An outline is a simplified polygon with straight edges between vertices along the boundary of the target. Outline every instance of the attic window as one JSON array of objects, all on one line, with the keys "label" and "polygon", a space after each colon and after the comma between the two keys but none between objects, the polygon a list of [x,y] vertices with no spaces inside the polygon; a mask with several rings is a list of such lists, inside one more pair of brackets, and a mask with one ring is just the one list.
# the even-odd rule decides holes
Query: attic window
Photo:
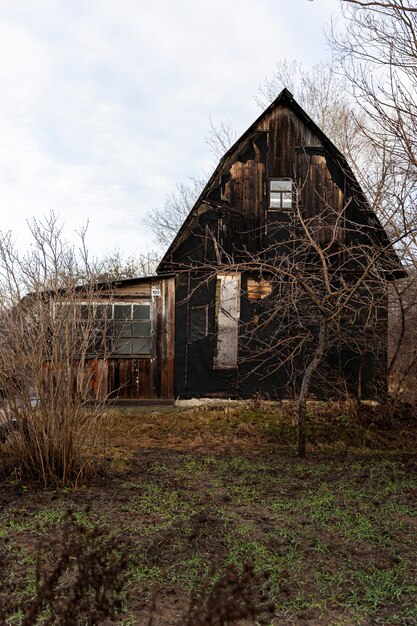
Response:
[{"label": "attic window", "polygon": [[276,211],[282,211],[291,210],[293,205],[292,194],[292,179],[274,179],[270,180],[269,195],[269,210]]}]

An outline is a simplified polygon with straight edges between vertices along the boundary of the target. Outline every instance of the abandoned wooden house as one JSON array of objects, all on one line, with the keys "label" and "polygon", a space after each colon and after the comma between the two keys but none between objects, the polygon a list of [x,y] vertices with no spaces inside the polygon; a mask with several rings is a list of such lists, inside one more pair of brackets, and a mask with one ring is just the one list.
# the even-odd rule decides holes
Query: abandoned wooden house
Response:
[{"label": "abandoned wooden house", "polygon": [[[327,351],[320,378],[315,381],[312,391],[318,396],[339,396],[347,390],[367,398],[378,397],[386,388],[387,330],[387,290],[383,283],[404,276],[404,271],[377,218],[371,210],[345,158],[298,104],[285,88],[276,99],[225,154],[162,260],[154,277],[121,281],[113,287],[113,316],[130,322],[128,333],[107,361],[107,392],[122,399],[161,400],[169,401],[175,398],[208,397],[247,398],[258,392],[270,398],[290,397],[296,392],[311,349],[311,339],[302,342],[297,350],[289,342],[285,358],[275,349],[286,342],[288,331],[293,324],[301,325],[297,302],[286,308],[286,328],[273,320],[275,302],[282,301],[283,271],[277,282],[275,269],[282,259],[295,258],[293,268],[308,263],[301,246],[305,230],[300,229],[300,220],[314,224],[312,242],[333,254],[333,279],[348,281],[347,274],[355,275],[355,263],[349,257],[348,242],[370,241],[383,267],[384,281],[378,285],[362,281],[375,297],[364,306],[367,330],[362,332],[363,310],[353,316],[354,340],[342,329]],[[346,381],[338,390],[335,372]],[[378,336],[368,331],[378,329]]]}]

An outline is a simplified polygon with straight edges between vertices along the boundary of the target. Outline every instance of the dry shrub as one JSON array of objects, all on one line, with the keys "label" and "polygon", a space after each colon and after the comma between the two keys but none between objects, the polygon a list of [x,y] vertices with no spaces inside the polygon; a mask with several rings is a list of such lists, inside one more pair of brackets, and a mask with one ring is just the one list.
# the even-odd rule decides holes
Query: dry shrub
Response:
[{"label": "dry shrub", "polygon": [[265,400],[262,394],[258,391],[253,394],[249,402],[249,405],[252,411],[258,411],[264,408],[265,408]]},{"label": "dry shrub", "polygon": [[103,451],[102,423],[104,415],[93,406],[91,410],[71,405],[60,411],[35,409],[24,413],[21,409],[12,411],[13,416],[17,416],[17,427],[9,429],[7,437],[0,447],[1,470],[4,475],[19,479],[26,477],[47,485],[65,486],[69,484],[76,485],[96,470]]},{"label": "dry shrub", "polygon": [[[20,626],[34,626],[41,623],[46,625],[67,626],[78,624],[93,626],[121,619],[129,565],[131,561],[131,543],[126,539],[111,537],[102,529],[77,521],[75,513],[69,510],[59,528],[50,528],[47,537],[40,541],[36,548],[36,576],[34,597],[26,601],[20,601],[14,584],[8,582],[11,565],[11,558],[4,545],[0,552],[0,624],[6,625],[13,614],[19,611],[23,616]],[[192,596],[187,611],[178,622],[178,626],[222,626],[238,624],[243,620],[259,624],[268,624],[276,608],[269,600],[268,573],[256,573],[253,564],[246,564],[241,572],[233,563],[225,569],[213,584],[214,574],[202,584],[203,591]],[[147,626],[152,626],[157,615],[156,595],[147,622]]]},{"label": "dry shrub", "polygon": [[[79,478],[86,470],[86,451],[97,442],[100,407],[89,405],[87,401],[93,397],[103,397],[106,372],[104,365],[108,340],[106,322],[99,307],[94,304],[97,294],[97,285],[94,272],[89,265],[85,248],[77,253],[63,241],[57,219],[53,215],[43,224],[35,222],[31,228],[34,241],[31,253],[22,259],[14,249],[9,236],[0,237],[0,390],[3,396],[0,408],[0,422],[16,423],[17,427],[0,447],[4,467],[30,476],[47,484],[64,485]],[[106,302],[110,301],[108,292]]]},{"label": "dry shrub", "polygon": [[274,613],[275,609],[274,605],[268,602],[266,591],[259,591],[268,579],[268,573],[256,574],[252,564],[246,564],[242,573],[232,564],[224,571],[212,588],[207,584],[206,592],[198,596],[192,597],[188,611],[180,622],[186,626],[219,626],[237,624],[242,620],[251,620],[261,624],[266,623],[263,618]]},{"label": "dry shrub", "polygon": [[[7,598],[7,587],[0,588],[2,592],[2,605],[0,609],[0,623],[6,624],[7,617],[19,609],[23,615],[22,626],[32,626],[39,623],[66,626],[83,623],[91,626],[101,624],[108,618],[114,619],[122,611],[122,595],[127,576],[127,569],[129,564],[130,544],[126,539],[110,537],[101,529],[78,522],[73,512],[68,510],[61,525],[56,529],[51,529],[47,536],[37,547],[36,584],[34,598],[17,606],[11,595]],[[3,578],[5,578],[5,567],[3,563]]]},{"label": "dry shrub", "polygon": [[[215,572],[203,582],[203,592],[192,595],[186,612],[177,623],[177,626],[236,626],[243,623],[269,624],[272,616],[275,611],[275,605],[268,600],[269,587],[268,582],[269,576],[267,572],[256,574],[254,564],[246,563],[242,571],[234,564],[229,565],[217,578],[216,583],[212,582]],[[153,626],[157,611],[157,594],[154,595],[147,626]]]}]

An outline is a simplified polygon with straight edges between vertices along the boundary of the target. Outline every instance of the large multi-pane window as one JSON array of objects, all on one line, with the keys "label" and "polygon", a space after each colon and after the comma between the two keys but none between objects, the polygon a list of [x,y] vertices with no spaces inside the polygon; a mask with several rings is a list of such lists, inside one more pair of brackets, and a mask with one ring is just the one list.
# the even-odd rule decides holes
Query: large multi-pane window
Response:
[{"label": "large multi-pane window", "polygon": [[151,321],[150,320],[150,304],[133,304],[122,303],[113,305],[113,321],[110,326],[112,329],[112,353],[122,354],[123,355],[150,354]]},{"label": "large multi-pane window", "polygon": [[78,350],[90,356],[98,356],[105,353],[109,356],[125,356],[150,355],[151,349],[151,306],[149,302],[133,303],[120,302],[111,304],[107,303],[81,303],[71,304],[64,303],[55,305],[55,320],[59,319],[61,323],[61,334],[72,337]]}]

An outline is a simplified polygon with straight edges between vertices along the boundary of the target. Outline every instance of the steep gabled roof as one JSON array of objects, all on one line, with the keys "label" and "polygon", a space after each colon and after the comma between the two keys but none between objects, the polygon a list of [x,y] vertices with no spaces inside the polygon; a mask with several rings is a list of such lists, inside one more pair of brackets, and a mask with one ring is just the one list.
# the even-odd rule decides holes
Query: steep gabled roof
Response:
[{"label": "steep gabled roof", "polygon": [[371,209],[367,199],[345,157],[334,144],[296,101],[290,91],[284,88],[277,97],[261,114],[231,147],[227,151],[221,159],[194,205],[165,254],[157,268],[157,273],[163,273],[164,263],[169,262],[170,256],[181,240],[198,208],[208,195],[214,186],[223,167],[227,161],[251,136],[259,127],[264,119],[278,106],[287,106],[312,132],[322,144],[328,154],[340,168],[349,181],[350,185],[368,218],[369,224],[378,234],[382,248],[390,249],[388,253],[392,267],[398,266],[393,271],[396,277],[401,277],[407,275],[395,251],[390,245],[388,237],[377,216]]}]

